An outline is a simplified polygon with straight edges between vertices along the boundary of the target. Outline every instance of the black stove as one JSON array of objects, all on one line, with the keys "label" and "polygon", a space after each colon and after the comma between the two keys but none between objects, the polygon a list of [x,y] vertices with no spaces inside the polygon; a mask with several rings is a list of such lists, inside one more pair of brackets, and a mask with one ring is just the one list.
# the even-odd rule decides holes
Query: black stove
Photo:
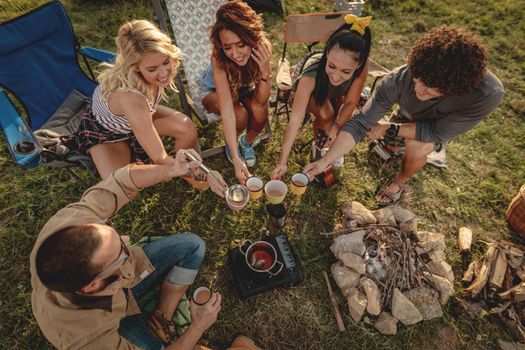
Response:
[{"label": "black stove", "polygon": [[229,250],[229,254],[230,264],[240,298],[242,299],[273,289],[280,287],[287,287],[299,284],[303,279],[301,268],[295,252],[291,246],[286,235],[282,235],[272,236],[267,234],[261,239],[273,245],[277,251],[278,259],[284,265],[280,273],[274,276],[268,273],[255,272],[248,267],[245,260],[245,256],[240,252],[238,247]]}]

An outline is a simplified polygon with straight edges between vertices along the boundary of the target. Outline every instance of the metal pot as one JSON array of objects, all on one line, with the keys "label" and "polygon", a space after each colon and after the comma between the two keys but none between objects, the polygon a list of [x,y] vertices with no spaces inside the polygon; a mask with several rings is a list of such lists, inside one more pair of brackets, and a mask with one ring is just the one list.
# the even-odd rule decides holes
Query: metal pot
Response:
[{"label": "metal pot", "polygon": [[273,276],[277,275],[281,272],[283,265],[278,259],[277,253],[275,247],[271,244],[265,241],[259,241],[253,242],[250,240],[245,240],[239,247],[240,252],[245,256],[245,261],[247,265],[252,271],[260,273],[267,273]]}]

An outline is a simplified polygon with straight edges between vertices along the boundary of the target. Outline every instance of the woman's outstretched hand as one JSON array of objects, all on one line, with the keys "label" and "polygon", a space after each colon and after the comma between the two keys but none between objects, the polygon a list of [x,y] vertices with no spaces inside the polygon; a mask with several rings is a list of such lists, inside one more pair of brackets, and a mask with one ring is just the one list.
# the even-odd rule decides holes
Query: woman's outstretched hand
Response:
[{"label": "woman's outstretched hand", "polygon": [[212,191],[221,197],[224,198],[225,194],[225,192],[228,188],[228,184],[224,181],[222,176],[219,172],[212,170],[208,176],[208,182]]},{"label": "woman's outstretched hand", "polygon": [[235,175],[239,182],[243,185],[244,185],[248,177],[251,176],[244,162],[238,157],[233,159],[233,163],[235,171]]},{"label": "woman's outstretched hand", "polygon": [[275,169],[271,172],[270,177],[273,180],[281,180],[284,175],[286,174],[287,170],[287,166],[286,164],[278,163]]}]

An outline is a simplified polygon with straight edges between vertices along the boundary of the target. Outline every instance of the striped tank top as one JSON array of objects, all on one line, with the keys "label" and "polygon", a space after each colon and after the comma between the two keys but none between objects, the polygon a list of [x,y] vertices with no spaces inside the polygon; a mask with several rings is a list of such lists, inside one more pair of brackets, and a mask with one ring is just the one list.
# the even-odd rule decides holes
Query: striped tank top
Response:
[{"label": "striped tank top", "polygon": [[[106,129],[113,132],[123,134],[128,134],[132,132],[132,129],[128,119],[125,115],[116,115],[111,112],[108,104],[109,94],[108,95],[108,99],[103,99],[100,93],[100,85],[96,87],[93,93],[92,106],[92,112],[97,122]],[[159,88],[155,101],[153,105],[147,102],[151,113],[154,113],[162,97],[163,89]],[[138,94],[144,96],[140,91],[131,89],[130,91]]]}]

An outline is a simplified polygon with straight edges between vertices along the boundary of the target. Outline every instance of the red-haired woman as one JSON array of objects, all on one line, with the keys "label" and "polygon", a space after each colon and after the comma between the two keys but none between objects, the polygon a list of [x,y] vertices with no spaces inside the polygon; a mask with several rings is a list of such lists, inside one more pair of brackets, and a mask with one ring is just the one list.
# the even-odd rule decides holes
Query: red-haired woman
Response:
[{"label": "red-haired woman", "polygon": [[[232,1],[221,5],[217,11],[214,24],[211,29],[210,40],[212,44],[212,52],[211,63],[201,79],[201,90],[203,94],[202,104],[210,112],[220,114],[223,120],[223,125],[226,143],[226,155],[235,168],[235,176],[243,184],[249,175],[248,167],[254,166],[256,160],[253,148],[253,142],[264,126],[268,117],[268,100],[270,95],[271,81],[271,73],[270,62],[272,50],[263,27],[262,19],[248,5],[241,1]],[[245,129],[246,133],[242,134]]]}]

